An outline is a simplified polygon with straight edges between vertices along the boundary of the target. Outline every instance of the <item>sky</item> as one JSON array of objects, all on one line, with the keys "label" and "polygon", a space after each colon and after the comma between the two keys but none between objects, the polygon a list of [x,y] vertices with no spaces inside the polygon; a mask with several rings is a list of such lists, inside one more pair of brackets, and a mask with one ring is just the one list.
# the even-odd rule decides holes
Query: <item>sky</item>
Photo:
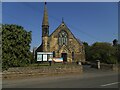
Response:
[{"label": "sky", "polygon": [[[84,42],[86,42],[90,45],[91,45],[96,42],[108,42],[112,43],[113,40],[118,38],[118,3],[116,2],[48,2],[47,5],[48,14],[49,22],[49,26],[50,26],[49,30],[50,34],[61,24],[63,17],[65,23],[74,35],[77,38]],[[16,24],[22,26],[28,31],[32,31],[32,35],[31,50],[33,47],[37,47],[41,44],[42,30],[42,26],[41,28],[43,17],[44,3],[42,2],[5,2],[3,3],[2,4],[2,23],[5,24]]]}]

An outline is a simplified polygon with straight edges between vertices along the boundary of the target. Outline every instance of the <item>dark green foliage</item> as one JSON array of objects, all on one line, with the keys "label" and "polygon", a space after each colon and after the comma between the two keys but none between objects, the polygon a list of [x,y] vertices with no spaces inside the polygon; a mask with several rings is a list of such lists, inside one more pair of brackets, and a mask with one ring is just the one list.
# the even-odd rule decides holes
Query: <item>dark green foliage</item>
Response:
[{"label": "dark green foliage", "polygon": [[113,47],[116,49],[115,55],[117,58],[119,64],[120,62],[120,44],[118,44]]},{"label": "dark green foliage", "polygon": [[34,57],[32,52],[30,52],[30,63],[33,64],[35,63]]},{"label": "dark green foliage", "polygon": [[90,47],[87,42],[83,42],[85,49],[85,53],[86,61],[89,61],[90,53]]},{"label": "dark green foliage", "polygon": [[117,58],[118,56],[117,60],[118,58],[118,63],[120,63],[120,44],[118,44],[117,53]]},{"label": "dark green foliage", "polygon": [[2,65],[2,25],[0,23],[0,71],[2,71],[2,67],[1,69]]},{"label": "dark green foliage", "polygon": [[31,36],[31,32],[32,31],[28,32],[26,30],[25,31],[23,27],[16,25],[3,25],[2,28],[2,62],[3,70],[6,69],[8,69],[10,67],[15,67],[24,66],[30,63],[30,50]]},{"label": "dark green foliage", "polygon": [[109,43],[103,42],[97,42],[92,45],[90,47],[88,44],[84,43],[83,43],[85,47],[86,59],[88,61],[96,62],[94,61],[99,60],[103,63],[114,64],[117,62],[119,54],[118,56],[118,46],[113,46]]},{"label": "dark green foliage", "polygon": [[118,41],[119,40],[115,39],[113,41],[113,46],[117,46],[118,45]]}]

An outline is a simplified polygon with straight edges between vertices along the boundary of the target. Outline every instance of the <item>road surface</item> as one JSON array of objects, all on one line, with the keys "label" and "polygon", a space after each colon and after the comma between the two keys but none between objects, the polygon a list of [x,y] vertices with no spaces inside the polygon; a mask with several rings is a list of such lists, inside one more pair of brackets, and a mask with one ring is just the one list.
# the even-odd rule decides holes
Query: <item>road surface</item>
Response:
[{"label": "road surface", "polygon": [[83,74],[67,75],[50,77],[49,75],[49,77],[37,78],[24,79],[18,80],[3,80],[3,88],[118,88],[118,84],[120,84],[120,82],[118,82],[118,74],[117,72],[102,70],[93,69],[86,67],[85,66],[85,70]]}]

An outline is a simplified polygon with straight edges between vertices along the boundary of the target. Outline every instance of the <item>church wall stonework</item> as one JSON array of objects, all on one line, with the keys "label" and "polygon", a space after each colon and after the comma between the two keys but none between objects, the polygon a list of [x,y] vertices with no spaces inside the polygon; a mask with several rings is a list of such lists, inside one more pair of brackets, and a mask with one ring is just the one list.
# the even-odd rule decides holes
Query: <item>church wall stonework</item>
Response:
[{"label": "church wall stonework", "polygon": [[85,60],[85,55],[84,48],[83,44],[79,41],[75,37],[67,26],[62,19],[62,22],[57,28],[50,36],[49,33],[49,29],[48,16],[46,2],[44,8],[44,13],[42,25],[42,44],[37,48],[36,52],[54,52],[55,55],[54,56],[59,58],[62,57],[63,57],[64,61],[67,62],[75,62],[80,61],[84,62]]},{"label": "church wall stonework", "polygon": [[[50,36],[49,39],[49,46],[50,44],[49,48],[50,52],[56,51],[55,52],[56,57],[61,57],[61,53],[67,53],[67,61],[70,62],[83,61],[84,63],[85,59],[84,52],[83,44],[79,43],[72,33],[71,32],[63,22]],[[61,30],[64,30],[68,35],[68,40],[67,45],[63,45],[62,47],[59,46],[58,37],[59,39],[59,34]],[[74,61],[73,58],[72,53],[74,53]]]},{"label": "church wall stonework", "polygon": [[42,38],[43,48],[44,53],[45,52],[49,50],[48,45],[48,37],[44,37]]}]

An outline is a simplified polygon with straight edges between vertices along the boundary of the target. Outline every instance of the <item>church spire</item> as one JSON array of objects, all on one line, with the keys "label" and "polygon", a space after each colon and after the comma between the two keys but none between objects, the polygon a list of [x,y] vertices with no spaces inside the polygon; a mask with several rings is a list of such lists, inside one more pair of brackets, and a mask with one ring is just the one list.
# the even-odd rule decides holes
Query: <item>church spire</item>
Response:
[{"label": "church spire", "polygon": [[48,18],[47,7],[46,3],[47,4],[45,1],[44,8],[44,13],[42,25],[42,48],[44,52],[47,52],[49,48],[48,49],[49,42],[48,38],[49,40],[49,27]]},{"label": "church spire", "polygon": [[62,23],[64,23],[64,18],[62,16]]},{"label": "church spire", "polygon": [[42,24],[42,36],[44,37],[45,36],[49,36],[49,27],[48,18],[47,7],[47,3],[45,1],[44,8],[44,12]]},{"label": "church spire", "polygon": [[47,7],[47,3],[45,1],[44,10],[44,14],[43,18],[42,27],[44,25],[48,25],[49,27],[48,18]]}]

